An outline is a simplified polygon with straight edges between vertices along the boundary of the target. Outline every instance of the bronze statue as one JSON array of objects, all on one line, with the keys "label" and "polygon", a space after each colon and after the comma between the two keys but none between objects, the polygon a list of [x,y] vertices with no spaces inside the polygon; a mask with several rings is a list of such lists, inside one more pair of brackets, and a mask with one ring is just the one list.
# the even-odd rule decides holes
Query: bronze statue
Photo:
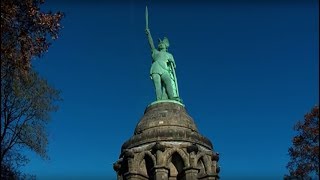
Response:
[{"label": "bronze statue", "polygon": [[158,47],[156,50],[148,25],[148,10],[146,6],[146,32],[150,46],[152,55],[152,65],[150,71],[150,76],[154,83],[155,88],[156,92],[157,101],[160,100],[168,100],[166,99],[172,100],[181,101],[179,97],[178,87],[177,80],[175,72],[176,65],[172,54],[168,52],[169,40],[165,36],[163,40],[159,39]]}]

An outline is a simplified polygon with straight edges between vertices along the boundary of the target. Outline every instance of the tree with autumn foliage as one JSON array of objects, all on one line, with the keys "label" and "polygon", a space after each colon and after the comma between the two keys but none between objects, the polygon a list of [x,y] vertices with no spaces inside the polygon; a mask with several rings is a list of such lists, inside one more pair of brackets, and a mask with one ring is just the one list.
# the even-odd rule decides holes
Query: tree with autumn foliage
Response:
[{"label": "tree with autumn foliage", "polygon": [[60,100],[59,91],[51,87],[32,67],[32,61],[37,58],[41,57],[48,49],[53,40],[58,39],[58,34],[61,29],[60,22],[63,17],[63,13],[59,12],[54,13],[41,11],[40,6],[45,2],[42,0],[2,0],[1,3],[1,134],[0,138],[1,142],[1,154],[0,158],[1,164],[1,179],[12,179],[23,178],[23,176],[19,171],[19,167],[28,163],[28,157],[23,153],[25,149],[31,150],[45,159],[48,157],[46,152],[48,143],[46,126],[49,122],[51,112],[56,110],[58,106],[55,102]]},{"label": "tree with autumn foliage", "polygon": [[294,130],[298,131],[297,135],[293,137],[292,141],[293,145],[289,149],[290,160],[287,166],[290,174],[285,177],[288,179],[310,179],[314,177],[319,178],[319,106],[315,106],[311,111],[304,116],[304,120],[299,122],[294,126]]},{"label": "tree with autumn foliage", "polygon": [[[61,29],[60,22],[64,14],[60,12],[53,13],[51,12],[44,12],[40,11],[40,5],[44,3],[44,0],[3,0],[1,3],[1,66],[9,66],[18,70],[23,73],[28,71],[31,66],[31,60],[36,57],[40,57],[43,53],[47,51],[51,43],[51,39],[57,39],[59,30]],[[1,79],[5,74],[1,73]]]}]

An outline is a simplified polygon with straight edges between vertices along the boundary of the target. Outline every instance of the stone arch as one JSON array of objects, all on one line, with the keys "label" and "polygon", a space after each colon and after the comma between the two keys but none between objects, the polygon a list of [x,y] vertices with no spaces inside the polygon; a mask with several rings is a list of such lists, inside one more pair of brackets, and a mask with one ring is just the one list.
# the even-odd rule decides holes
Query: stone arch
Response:
[{"label": "stone arch", "polygon": [[156,160],[154,156],[151,152],[147,151],[146,152],[142,152],[137,155],[136,158],[135,162],[136,164],[136,168],[137,172],[145,177],[148,177],[148,179],[153,179],[153,174],[152,170],[153,168],[156,164]]},{"label": "stone arch", "polygon": [[[204,166],[204,172],[206,173],[211,172],[211,164],[212,164],[210,160],[210,156],[209,156],[206,154],[202,152],[198,154],[197,154],[196,158],[197,166],[201,164],[197,164],[200,162],[198,161],[202,161],[202,162]],[[200,169],[200,171],[199,174],[201,171]]]},{"label": "stone arch", "polygon": [[200,178],[206,175],[207,170],[206,169],[204,158],[203,157],[205,156],[201,156],[197,159],[196,163],[196,167],[199,169],[198,176]]},{"label": "stone arch", "polygon": [[141,162],[145,157],[145,156],[149,156],[151,158],[154,165],[156,164],[156,159],[154,155],[149,151],[146,151],[142,152],[137,155],[136,154],[135,161],[137,163],[139,163],[135,165],[139,165]]},{"label": "stone arch", "polygon": [[169,168],[169,173],[168,175],[169,179],[173,179],[178,180],[182,179],[182,177],[183,171],[185,167],[189,167],[189,161],[188,154],[181,149],[175,148],[171,149],[170,149],[164,153],[164,158],[165,166]]},{"label": "stone arch", "polygon": [[[199,152],[196,156],[196,162],[200,159],[202,158],[205,162],[206,160],[205,159],[207,158],[203,158],[207,155],[203,152]],[[205,163],[207,163],[206,161]]]},{"label": "stone arch", "polygon": [[121,163],[121,168],[119,172],[119,175],[123,175],[125,173],[129,171],[129,163],[127,157],[125,160],[124,158],[122,162]]},{"label": "stone arch", "polygon": [[175,151],[171,156],[168,161],[167,166],[169,169],[169,173],[168,175],[169,179],[181,180],[182,179],[181,177],[183,170],[185,167],[184,161],[183,160],[181,156]]},{"label": "stone arch", "polygon": [[173,148],[168,150],[164,153],[165,162],[167,166],[170,161],[170,159],[174,153],[176,153],[180,156],[183,161],[184,167],[189,167],[190,163],[189,164],[189,159],[188,154],[181,149],[176,148]]}]

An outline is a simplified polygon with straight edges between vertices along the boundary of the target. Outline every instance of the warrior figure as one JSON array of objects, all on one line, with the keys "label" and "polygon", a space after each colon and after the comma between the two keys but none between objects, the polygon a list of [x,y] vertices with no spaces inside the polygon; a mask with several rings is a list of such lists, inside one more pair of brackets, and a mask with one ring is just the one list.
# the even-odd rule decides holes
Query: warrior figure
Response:
[{"label": "warrior figure", "polygon": [[148,19],[147,8],[146,10],[146,32],[150,46],[152,55],[152,65],[150,71],[150,76],[154,83],[156,94],[157,100],[167,100],[165,99],[180,101],[178,90],[177,81],[175,71],[176,65],[173,56],[168,51],[169,41],[165,36],[163,40],[159,39],[158,49],[155,48],[148,24]]}]

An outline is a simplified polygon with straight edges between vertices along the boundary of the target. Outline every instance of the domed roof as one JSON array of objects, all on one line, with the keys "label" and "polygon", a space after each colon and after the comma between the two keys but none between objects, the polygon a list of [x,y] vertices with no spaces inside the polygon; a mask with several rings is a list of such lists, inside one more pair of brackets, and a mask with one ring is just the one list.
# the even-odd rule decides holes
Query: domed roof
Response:
[{"label": "domed roof", "polygon": [[157,128],[165,126],[186,128],[187,129],[197,132],[198,131],[196,126],[193,120],[187,113],[185,109],[182,105],[175,103],[167,102],[163,102],[161,103],[153,104],[146,108],[144,115],[136,126],[134,134],[139,134],[146,130],[150,129],[151,128]]},{"label": "domed roof", "polygon": [[200,135],[196,126],[192,118],[188,114],[184,106],[178,103],[170,102],[161,102],[150,105],[146,109],[144,115],[141,119],[137,125],[135,129],[134,134],[128,141],[123,144],[122,149],[130,148],[138,146],[144,144],[152,142],[161,141],[185,141],[200,144],[207,147],[207,148],[212,149],[212,145],[210,141],[206,138]]}]

